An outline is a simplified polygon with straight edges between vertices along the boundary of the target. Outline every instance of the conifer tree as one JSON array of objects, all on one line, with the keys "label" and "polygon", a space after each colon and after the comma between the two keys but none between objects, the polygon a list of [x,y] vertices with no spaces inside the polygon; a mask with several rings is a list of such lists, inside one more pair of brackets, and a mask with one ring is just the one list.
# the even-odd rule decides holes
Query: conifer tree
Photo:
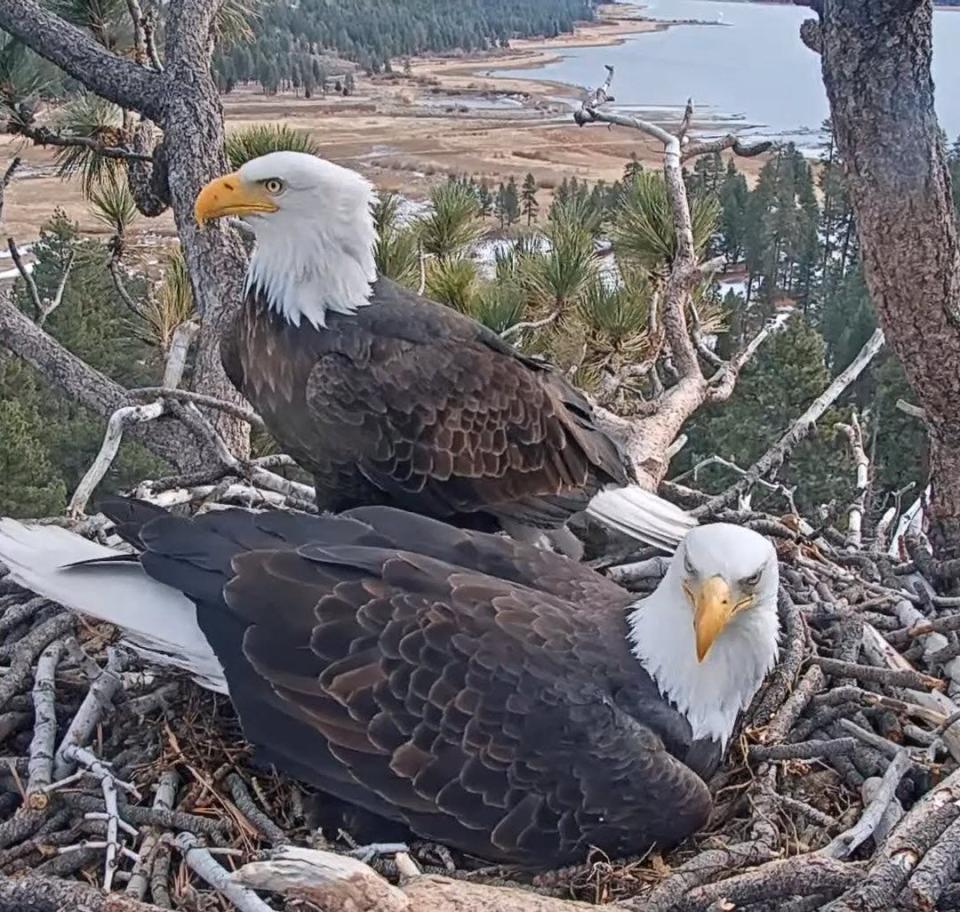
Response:
[{"label": "conifer tree", "polygon": [[539,203],[537,199],[538,186],[532,173],[528,173],[525,178],[522,187],[521,194],[522,212],[527,218],[527,224],[531,225],[539,210]]},{"label": "conifer tree", "polygon": [[515,179],[511,176],[505,187],[504,194],[504,209],[507,225],[512,225],[519,220],[521,213],[519,191]]}]

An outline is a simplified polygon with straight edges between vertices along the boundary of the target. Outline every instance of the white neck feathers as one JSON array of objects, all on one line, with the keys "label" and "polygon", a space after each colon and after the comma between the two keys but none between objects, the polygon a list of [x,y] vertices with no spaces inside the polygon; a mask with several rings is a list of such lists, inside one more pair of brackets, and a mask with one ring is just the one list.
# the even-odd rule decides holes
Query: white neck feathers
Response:
[{"label": "white neck feathers", "polygon": [[320,192],[289,190],[280,201],[281,210],[266,217],[254,216],[247,221],[257,237],[247,276],[247,290],[255,289],[264,297],[268,307],[296,327],[304,320],[318,328],[325,326],[327,313],[354,314],[357,309],[370,303],[372,284],[376,279],[375,250],[377,239],[372,212],[373,192],[371,185],[358,174],[339,168],[341,180],[323,186]]},{"label": "white neck feathers", "polygon": [[779,626],[776,603],[776,584],[774,580],[771,597],[760,595],[755,606],[734,616],[716,640],[702,662],[697,661],[692,611],[680,587],[680,573],[675,559],[665,579],[654,593],[636,603],[628,621],[630,639],[634,653],[657,684],[662,696],[672,702],[689,721],[694,739],[707,738],[717,740],[725,748],[741,711],[746,709],[765,677],[777,661]]}]

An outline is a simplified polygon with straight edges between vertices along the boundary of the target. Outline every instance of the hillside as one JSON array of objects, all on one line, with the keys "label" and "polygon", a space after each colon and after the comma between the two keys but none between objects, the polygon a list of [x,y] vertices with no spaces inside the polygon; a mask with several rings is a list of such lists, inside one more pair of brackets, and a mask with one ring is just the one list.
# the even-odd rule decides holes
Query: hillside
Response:
[{"label": "hillside", "polygon": [[535,36],[552,37],[571,30],[575,22],[593,19],[597,0],[466,0],[452,5],[448,0],[355,0],[333,3],[328,0],[279,1],[269,4],[253,27],[254,37],[250,43],[236,45],[222,55],[216,68],[224,82],[256,80],[268,86],[279,80],[289,80],[309,90],[326,75],[321,52],[332,51],[359,64],[365,71],[376,72],[389,67],[394,60],[428,52],[472,51],[507,45],[511,39]]}]

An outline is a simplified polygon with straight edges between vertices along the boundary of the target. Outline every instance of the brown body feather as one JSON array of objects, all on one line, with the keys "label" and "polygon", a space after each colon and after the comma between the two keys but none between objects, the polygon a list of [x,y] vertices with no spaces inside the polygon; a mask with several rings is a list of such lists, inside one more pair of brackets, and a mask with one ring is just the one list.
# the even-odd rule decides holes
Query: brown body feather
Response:
[{"label": "brown body feather", "polygon": [[259,748],[260,758],[338,798],[480,858],[545,867],[581,860],[593,845],[616,857],[676,843],[706,823],[712,803],[702,777],[710,776],[721,754],[717,742],[692,740],[688,721],[669,704],[629,648],[625,613],[632,596],[583,565],[500,536],[459,530],[437,521],[390,508],[368,507],[339,517],[224,511],[186,520],[144,511],[135,503],[114,500],[103,507],[144,550],[140,559],[147,574],[186,593],[198,606],[198,622],[222,664],[246,737]]},{"label": "brown body feather", "polygon": [[366,504],[390,504],[449,520],[491,528],[500,517],[545,528],[560,526],[605,485],[630,483],[633,472],[614,442],[596,427],[588,402],[550,366],[521,354],[477,322],[382,279],[375,284],[372,303],[352,315],[329,313],[325,328],[288,324],[269,311],[257,290],[251,291],[232,329],[223,338],[222,353],[227,375],[258,411],[280,446],[315,477],[318,507],[335,511]]}]

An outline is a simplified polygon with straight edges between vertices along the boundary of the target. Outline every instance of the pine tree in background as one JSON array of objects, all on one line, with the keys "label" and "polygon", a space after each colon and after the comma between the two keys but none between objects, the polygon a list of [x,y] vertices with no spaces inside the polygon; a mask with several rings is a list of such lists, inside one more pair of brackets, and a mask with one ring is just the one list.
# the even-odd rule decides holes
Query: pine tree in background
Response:
[{"label": "pine tree in background", "polygon": [[539,204],[537,198],[538,185],[532,173],[528,173],[523,183],[521,192],[522,212],[526,217],[528,226],[532,224],[539,210]]},{"label": "pine tree in background", "polygon": [[[59,512],[100,448],[105,423],[51,388],[32,368],[16,359],[0,357],[0,479],[0,514],[38,516]],[[122,302],[107,269],[111,251],[99,241],[80,239],[76,226],[59,212],[43,230],[33,250],[36,260],[33,275],[42,300],[52,300],[71,251],[76,255],[60,306],[49,316],[44,328],[81,359],[127,387],[155,385],[163,369],[155,351],[139,337],[137,321]],[[100,491],[105,493],[129,486],[147,477],[157,477],[169,470],[137,444],[125,441]],[[13,298],[21,309],[33,316],[30,300],[18,279]],[[137,299],[143,294],[143,282],[131,278],[127,290]]]},{"label": "pine tree in background", "polygon": [[745,239],[747,231],[747,211],[750,193],[746,179],[736,168],[735,162],[731,159],[728,164],[724,177],[720,185],[718,196],[721,208],[719,237],[718,242],[719,251],[724,255],[729,263],[738,263],[743,258]]},{"label": "pine tree in background", "polygon": [[519,192],[515,179],[511,176],[504,189],[504,213],[506,222],[509,227],[514,224],[520,219],[521,213]]},{"label": "pine tree in background", "polygon": [[506,228],[508,216],[508,206],[506,185],[501,181],[496,196],[494,206],[494,212],[499,222],[499,226],[502,231]]},{"label": "pine tree in background", "polygon": [[7,375],[16,370],[10,359],[0,360],[0,389],[5,393],[0,399],[0,459],[0,476],[3,480],[0,508],[4,514],[16,517],[42,517],[62,513],[66,505],[66,487],[37,433],[44,421],[41,411],[21,392],[14,392],[12,388],[13,379]]},{"label": "pine tree in background", "polygon": [[494,210],[494,197],[490,190],[488,181],[484,178],[479,184],[476,191],[478,204],[481,216],[486,217],[490,216]]},{"label": "pine tree in background", "polygon": [[[674,466],[681,472],[714,454],[745,468],[752,464],[788,429],[790,425],[829,384],[831,377],[826,361],[826,347],[821,335],[801,316],[796,316],[760,350],[744,371],[732,398],[728,402],[697,414],[688,427],[689,443]],[[816,438],[802,443],[778,476],[788,486],[797,486],[798,507],[804,511],[811,511],[835,498],[844,504],[849,495],[853,466],[843,442],[834,438],[834,425],[845,417],[840,410],[832,410],[819,422]],[[720,491],[738,477],[725,468],[712,467],[698,477],[711,491]],[[783,499],[758,487],[754,496],[754,508],[766,502],[782,507]]]}]

